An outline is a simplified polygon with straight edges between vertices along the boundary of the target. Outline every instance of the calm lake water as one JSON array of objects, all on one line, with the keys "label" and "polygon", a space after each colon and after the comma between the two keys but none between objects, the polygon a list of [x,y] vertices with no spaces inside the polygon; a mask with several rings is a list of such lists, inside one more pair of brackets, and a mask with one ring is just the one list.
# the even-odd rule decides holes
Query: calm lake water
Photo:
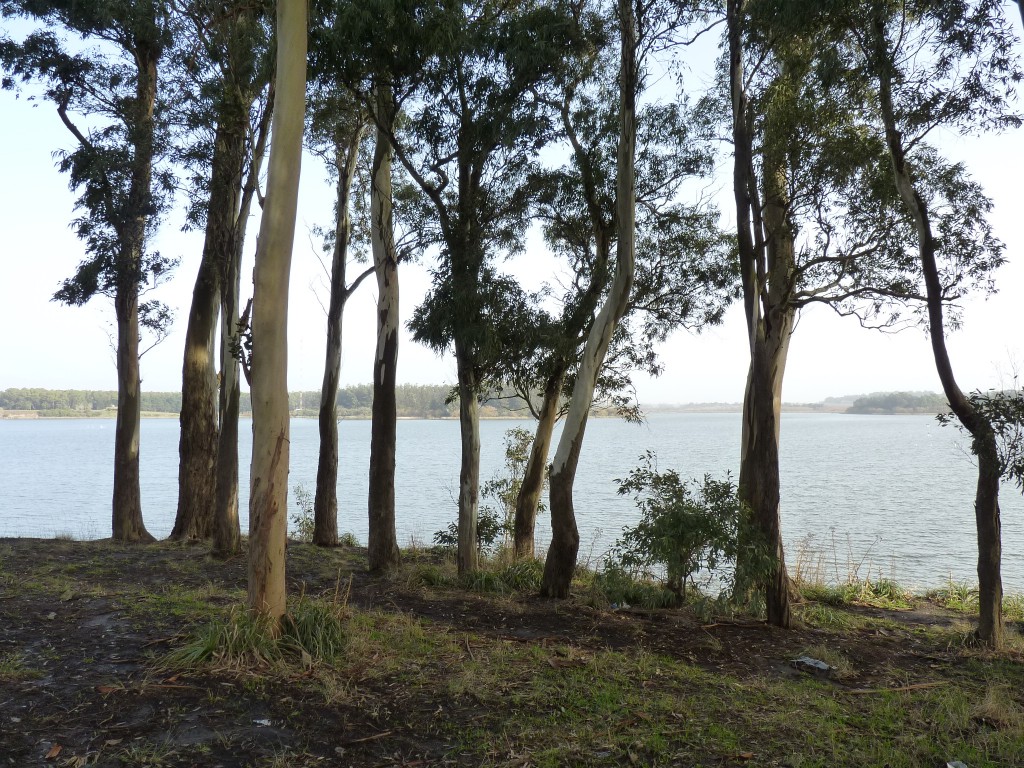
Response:
[{"label": "calm lake water", "polygon": [[[949,580],[976,582],[973,510],[974,465],[962,435],[926,416],[860,416],[836,414],[786,414],[783,419],[781,447],[783,526],[791,572],[800,560],[834,578],[855,570],[861,576],[883,576],[911,586],[938,586]],[[114,421],[103,419],[0,421],[0,536],[47,537],[65,533],[81,539],[109,536]],[[599,558],[637,515],[631,499],[616,495],[616,479],[624,476],[648,448],[656,452],[660,468],[673,468],[686,478],[738,470],[739,414],[652,414],[641,427],[606,418],[589,422],[574,496],[581,535],[581,558]],[[400,542],[430,543],[433,533],[455,519],[459,460],[459,422],[452,420],[405,420],[398,423],[397,516]],[[171,419],[142,422],[142,493],[146,525],[155,536],[167,536],[173,524],[177,489],[178,422]],[[366,541],[366,503],[370,422],[344,420],[340,425],[339,527]],[[1003,487],[1004,588],[1024,593],[1024,499],[1014,487]],[[290,486],[315,487],[318,433],[315,420],[293,420]],[[483,421],[482,476],[485,480],[502,468],[504,431],[519,424],[532,429],[532,422]],[[242,527],[247,528],[248,458],[252,443],[248,422],[241,427]],[[546,546],[549,525],[541,518],[537,539]]]}]

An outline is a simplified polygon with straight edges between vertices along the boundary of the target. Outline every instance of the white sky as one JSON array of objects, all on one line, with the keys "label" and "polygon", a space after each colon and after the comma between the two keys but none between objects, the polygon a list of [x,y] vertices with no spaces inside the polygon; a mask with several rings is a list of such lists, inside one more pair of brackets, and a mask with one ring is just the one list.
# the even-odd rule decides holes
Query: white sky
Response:
[{"label": "white sky", "polygon": [[[0,90],[0,166],[5,180],[0,186],[0,389],[15,387],[116,389],[116,372],[108,338],[113,318],[112,302],[99,296],[84,308],[70,308],[51,302],[51,295],[84,257],[83,247],[69,227],[75,198],[54,166],[53,150],[73,146],[50,103],[31,103]],[[1024,175],[1023,131],[996,136],[952,139],[941,146],[948,157],[964,161],[996,203],[991,218],[996,234],[1007,246],[1008,263],[997,275],[999,293],[985,301],[977,297],[965,303],[964,327],[948,339],[954,367],[963,389],[986,388],[1005,382],[1011,366],[1024,363],[1024,236],[1021,232],[1020,182]],[[816,402],[826,397],[884,390],[940,390],[927,338],[919,328],[888,335],[862,329],[854,319],[836,317],[826,306],[806,310],[793,339],[784,392],[786,402]],[[325,338],[323,273],[309,229],[330,224],[332,191],[319,160],[305,156],[290,290],[288,383],[290,391],[320,389]],[[678,331],[660,350],[666,370],[659,379],[636,376],[638,395],[644,403],[739,402],[748,362],[742,309],[735,305],[723,325],[698,335]],[[173,333],[142,360],[143,389],[151,392],[180,389],[181,354],[188,309],[202,245],[202,233],[180,233],[181,214],[169,215],[153,245],[165,255],[180,257],[181,263],[172,280],[153,294],[177,310]],[[341,385],[370,382],[373,353],[375,282],[367,279],[346,308]],[[454,361],[439,357],[406,337],[400,346],[399,382],[454,384]],[[403,325],[430,283],[425,265],[406,265],[400,275]],[[506,268],[535,280],[546,270],[540,239],[531,236],[527,255]],[[251,274],[257,220],[251,223],[242,276]],[[243,279],[243,294],[251,294],[251,281]]]}]

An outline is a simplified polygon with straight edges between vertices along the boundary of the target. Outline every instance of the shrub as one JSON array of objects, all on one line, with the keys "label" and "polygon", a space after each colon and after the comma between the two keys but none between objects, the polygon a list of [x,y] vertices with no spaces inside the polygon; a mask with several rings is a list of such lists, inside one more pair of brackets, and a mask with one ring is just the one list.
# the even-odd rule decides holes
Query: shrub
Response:
[{"label": "shrub", "polygon": [[[698,574],[705,573],[708,582],[722,566],[734,564],[739,547],[741,523],[746,517],[735,486],[729,477],[719,482],[706,474],[702,482],[695,480],[683,481],[676,471],[657,472],[656,457],[648,451],[641,459],[641,465],[631,471],[625,479],[618,481],[620,494],[632,494],[642,517],[635,527],[625,527],[609,558],[609,565],[617,566],[635,579],[648,580],[663,575],[667,588],[677,595],[678,601],[685,600],[687,587],[693,585]],[[744,530],[744,544],[750,545],[752,535]],[[605,572],[613,573],[607,566]]]},{"label": "shrub", "polygon": [[314,495],[303,484],[298,484],[293,489],[297,509],[291,517],[296,539],[303,542],[312,542],[314,531]]}]

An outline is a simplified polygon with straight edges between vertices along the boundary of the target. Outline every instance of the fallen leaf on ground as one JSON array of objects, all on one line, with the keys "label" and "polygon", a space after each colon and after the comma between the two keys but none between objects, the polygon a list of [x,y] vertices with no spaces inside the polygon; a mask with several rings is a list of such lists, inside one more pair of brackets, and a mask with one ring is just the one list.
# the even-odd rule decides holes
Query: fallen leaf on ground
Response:
[{"label": "fallen leaf on ground", "polygon": [[62,745],[54,743],[46,754],[44,759],[50,760],[56,758],[61,752],[63,748]]}]

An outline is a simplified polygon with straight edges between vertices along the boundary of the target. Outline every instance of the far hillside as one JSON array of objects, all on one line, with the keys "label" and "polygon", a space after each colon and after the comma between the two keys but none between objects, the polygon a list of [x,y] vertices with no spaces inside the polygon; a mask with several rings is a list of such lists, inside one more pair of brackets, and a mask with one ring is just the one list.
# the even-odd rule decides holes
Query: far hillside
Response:
[{"label": "far hillside", "polygon": [[853,414],[935,414],[948,412],[949,408],[945,396],[941,394],[930,392],[880,392],[857,397],[846,412]]}]

